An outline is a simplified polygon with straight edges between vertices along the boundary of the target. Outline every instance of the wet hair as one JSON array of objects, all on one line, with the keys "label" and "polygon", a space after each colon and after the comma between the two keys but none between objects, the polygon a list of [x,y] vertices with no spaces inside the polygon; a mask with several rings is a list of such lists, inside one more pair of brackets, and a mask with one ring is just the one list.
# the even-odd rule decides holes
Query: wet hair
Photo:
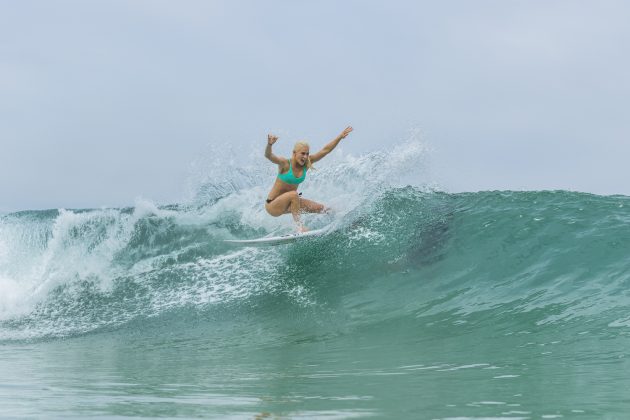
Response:
[{"label": "wet hair", "polygon": [[[310,146],[308,142],[304,141],[299,141],[294,144],[293,152],[295,153],[297,149],[303,147],[307,147],[310,151]],[[310,153],[307,159],[306,163],[306,167],[309,171],[313,166],[312,163],[310,159]]]}]

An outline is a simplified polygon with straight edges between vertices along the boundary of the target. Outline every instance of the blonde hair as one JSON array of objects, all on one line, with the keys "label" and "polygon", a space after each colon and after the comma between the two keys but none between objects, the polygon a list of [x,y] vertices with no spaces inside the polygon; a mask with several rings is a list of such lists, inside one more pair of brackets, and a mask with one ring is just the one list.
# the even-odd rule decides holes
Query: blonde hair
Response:
[{"label": "blonde hair", "polygon": [[[297,149],[303,147],[307,147],[310,151],[310,146],[308,142],[304,141],[300,141],[296,142],[293,149],[293,153],[295,153]],[[306,162],[306,168],[309,170],[313,168],[314,169],[309,155]]]}]

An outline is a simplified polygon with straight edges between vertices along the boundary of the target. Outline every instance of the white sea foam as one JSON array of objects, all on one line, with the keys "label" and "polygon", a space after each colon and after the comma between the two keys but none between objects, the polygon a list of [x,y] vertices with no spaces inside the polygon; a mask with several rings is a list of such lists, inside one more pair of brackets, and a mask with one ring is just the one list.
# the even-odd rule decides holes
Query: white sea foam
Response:
[{"label": "white sea foam", "polygon": [[[106,209],[79,211],[62,209],[55,213],[37,213],[31,217],[19,216],[2,216],[0,223],[0,321],[26,316],[47,299],[52,291],[62,287],[69,293],[86,282],[103,294],[111,293],[117,280],[125,278],[145,285],[149,305],[142,310],[144,315],[154,315],[174,307],[187,305],[200,306],[244,298],[279,286],[266,280],[282,262],[277,250],[229,250],[224,253],[178,263],[179,257],[202,246],[199,242],[178,245],[178,230],[184,237],[189,230],[206,233],[207,237],[215,241],[234,235],[227,227],[233,225],[260,234],[293,230],[293,222],[290,216],[273,218],[264,211],[264,201],[275,176],[275,168],[258,153],[245,156],[244,162],[217,155],[193,179],[196,191],[186,202],[174,207],[160,207],[148,199],[138,198],[132,210]],[[425,159],[427,149],[418,139],[412,139],[389,150],[358,156],[343,153],[340,148],[318,164],[317,168],[309,172],[308,181],[302,186],[303,196],[324,203],[334,209],[333,221],[338,223],[351,212],[369,204],[385,186],[400,182],[405,183]],[[139,223],[162,225],[173,237],[164,249],[152,249],[152,232],[140,245],[147,251],[126,265],[117,260],[131,252],[138,253],[134,240],[140,234]],[[104,322],[121,323],[138,313],[114,314],[109,321],[93,321],[91,328],[87,320],[64,323],[58,320],[54,326],[40,319],[40,325],[29,333],[37,335],[44,329],[63,330],[88,330]],[[169,269],[188,280],[162,289],[155,285],[168,264]],[[329,215],[304,215],[306,223],[314,227],[332,222]],[[309,301],[308,291],[295,289],[286,292],[304,303]]]}]

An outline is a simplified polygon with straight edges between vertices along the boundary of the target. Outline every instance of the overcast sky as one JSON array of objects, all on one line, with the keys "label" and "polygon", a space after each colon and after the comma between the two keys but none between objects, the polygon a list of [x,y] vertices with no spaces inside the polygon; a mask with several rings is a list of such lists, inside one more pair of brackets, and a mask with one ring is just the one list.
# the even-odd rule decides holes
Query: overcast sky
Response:
[{"label": "overcast sky", "polygon": [[449,191],[500,189],[568,189],[597,193],[630,195],[630,4],[626,1],[481,0],[409,1],[336,0],[332,1],[197,1],[189,0],[0,1],[0,210],[115,206],[130,205],[138,195],[165,204],[182,198],[192,161],[222,145],[231,144],[246,150],[260,146],[261,157],[267,131],[274,130],[288,144],[299,138],[308,138],[316,149],[351,123],[356,130],[343,144],[343,151],[355,154],[388,147],[405,140],[414,129],[431,146],[431,180]]}]

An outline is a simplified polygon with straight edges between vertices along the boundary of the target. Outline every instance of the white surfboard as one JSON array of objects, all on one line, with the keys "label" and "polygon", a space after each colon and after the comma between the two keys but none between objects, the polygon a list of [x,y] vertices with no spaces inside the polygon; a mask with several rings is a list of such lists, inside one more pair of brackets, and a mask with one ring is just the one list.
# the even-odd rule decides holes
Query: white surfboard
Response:
[{"label": "white surfboard", "polygon": [[329,228],[327,227],[322,229],[312,230],[302,233],[294,233],[278,236],[265,237],[256,239],[234,240],[224,240],[224,242],[244,246],[272,246],[286,244],[305,239],[320,236],[328,232]]}]

